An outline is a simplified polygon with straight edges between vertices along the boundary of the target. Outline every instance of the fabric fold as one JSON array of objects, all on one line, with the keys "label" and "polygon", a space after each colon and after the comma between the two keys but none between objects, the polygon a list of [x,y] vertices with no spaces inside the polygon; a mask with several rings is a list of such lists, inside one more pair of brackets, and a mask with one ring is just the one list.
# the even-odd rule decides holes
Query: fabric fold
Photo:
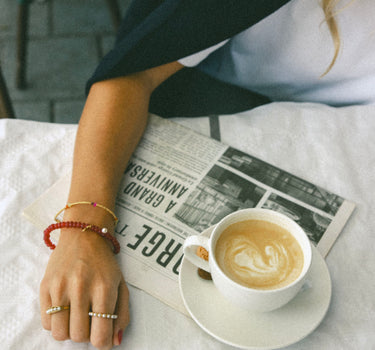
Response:
[{"label": "fabric fold", "polygon": [[[207,0],[203,1],[189,0],[137,0],[132,3],[121,25],[114,48],[105,56],[88,82],[86,89],[87,93],[92,84],[99,81],[126,75],[171,62],[207,48],[233,36],[262,20],[288,2],[288,0],[238,0],[234,1],[220,0]],[[173,109],[177,115],[200,115],[210,113],[226,113],[219,108],[211,111],[212,106],[200,113],[193,104],[198,103],[196,93],[183,88],[188,76],[190,80],[199,77],[199,83],[210,81],[210,86],[201,86],[200,93],[207,91],[218,80],[201,78],[201,73],[193,74],[189,72],[178,75],[184,79],[176,78],[171,80],[173,87],[179,86],[184,92],[185,97],[184,108],[190,107],[186,110],[181,110],[177,101],[172,101],[166,96],[171,92],[168,79],[161,90],[157,95],[160,103],[169,103],[173,104],[164,108],[168,110]],[[224,93],[233,87],[228,85],[223,91],[225,83],[219,83],[213,89]],[[242,101],[238,107],[232,106],[230,113],[249,108],[249,106],[242,108],[246,101]],[[187,85],[196,88],[197,83],[191,82]],[[246,99],[251,99],[254,94],[250,93]],[[152,109],[153,103],[150,107],[152,112],[158,112]],[[235,90],[231,95],[236,94]],[[172,105],[177,102],[177,106]]]}]

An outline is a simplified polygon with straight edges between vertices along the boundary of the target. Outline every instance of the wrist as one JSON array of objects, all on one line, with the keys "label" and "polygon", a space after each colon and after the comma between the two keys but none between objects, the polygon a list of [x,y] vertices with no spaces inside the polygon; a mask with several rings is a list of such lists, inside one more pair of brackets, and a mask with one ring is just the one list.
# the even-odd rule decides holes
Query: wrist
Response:
[{"label": "wrist", "polygon": [[[89,244],[93,243],[95,246],[99,242],[104,242],[98,246],[105,244],[112,246],[113,251],[116,255],[120,250],[120,245],[114,235],[114,231],[117,224],[118,219],[113,210],[102,204],[96,202],[84,201],[79,201],[75,202],[68,202],[55,216],[55,224],[51,224],[44,232],[44,240],[47,246],[54,250],[55,245],[50,238],[50,233],[54,230],[61,229],[60,239],[61,243],[70,242],[74,240],[76,244],[85,241]],[[92,235],[91,233],[97,234]]]},{"label": "wrist", "polygon": [[76,205],[68,204],[64,209],[63,221],[75,221],[87,223],[101,227],[106,227],[110,232],[114,232],[115,227],[117,223],[117,217],[112,209],[103,206],[99,204],[91,203],[95,205],[89,205],[87,204],[91,202],[76,202],[72,204],[86,203],[87,205]]},{"label": "wrist", "polygon": [[114,251],[114,247],[111,241],[103,237],[96,232],[89,230],[82,231],[84,229],[71,227],[72,228],[62,228],[59,239],[58,245],[60,248],[72,250],[76,251],[77,256],[83,252],[98,254],[109,250],[112,255]]},{"label": "wrist", "polygon": [[64,212],[63,218],[57,214],[55,218],[56,223],[49,226],[44,232],[44,239],[48,247],[54,250],[55,246],[50,239],[50,234],[53,230],[60,229],[61,231],[59,241],[59,245],[70,248],[86,249],[93,250],[108,249],[109,246],[116,255],[119,252],[120,246],[114,235],[115,227],[117,223],[117,218],[113,211],[99,204],[88,202],[77,202],[69,204],[58,213]]}]

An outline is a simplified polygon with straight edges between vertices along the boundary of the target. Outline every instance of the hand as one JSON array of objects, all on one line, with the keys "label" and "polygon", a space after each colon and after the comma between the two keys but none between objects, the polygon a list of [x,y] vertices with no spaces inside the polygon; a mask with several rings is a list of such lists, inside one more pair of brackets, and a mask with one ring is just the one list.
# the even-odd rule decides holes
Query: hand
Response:
[{"label": "hand", "polygon": [[[44,328],[51,331],[53,337],[57,340],[71,339],[76,342],[90,342],[99,349],[110,349],[114,345],[120,345],[122,338],[122,333],[129,323],[128,302],[128,290],[122,274],[114,255],[106,240],[95,233],[89,231],[83,232],[79,229],[66,229],[61,232],[59,243],[51,255],[40,289],[40,297],[42,324]],[[119,315],[116,320],[88,316],[89,311]],[[64,306],[70,304],[70,310],[64,310],[54,314],[47,315],[46,310],[52,306]]]}]

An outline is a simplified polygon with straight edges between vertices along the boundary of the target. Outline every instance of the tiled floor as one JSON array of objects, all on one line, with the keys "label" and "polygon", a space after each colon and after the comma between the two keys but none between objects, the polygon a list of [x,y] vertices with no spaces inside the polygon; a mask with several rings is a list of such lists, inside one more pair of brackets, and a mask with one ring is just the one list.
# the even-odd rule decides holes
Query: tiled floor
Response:
[{"label": "tiled floor", "polygon": [[[93,72],[100,59],[110,48],[113,43],[115,34],[108,9],[105,0],[54,0],[34,1],[30,7],[29,39],[27,61],[27,87],[24,91],[15,88],[16,54],[16,28],[18,0],[0,0],[0,62],[14,106],[17,118],[62,123],[77,123],[83,107],[85,97],[84,93],[85,83]],[[130,0],[118,0],[123,14]]]}]

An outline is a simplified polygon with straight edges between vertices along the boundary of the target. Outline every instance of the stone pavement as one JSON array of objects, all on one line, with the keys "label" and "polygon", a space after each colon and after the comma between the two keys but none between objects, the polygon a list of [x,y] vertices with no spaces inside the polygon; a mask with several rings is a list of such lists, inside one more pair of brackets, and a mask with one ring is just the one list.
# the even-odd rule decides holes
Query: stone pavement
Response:
[{"label": "stone pavement", "polygon": [[[15,84],[16,60],[16,33],[18,0],[0,0],[0,63],[6,80],[17,118],[60,123],[77,123],[83,107],[85,98],[84,90],[86,81],[92,74],[100,59],[113,45],[115,33],[105,0],[55,0],[33,1],[30,7],[29,24],[29,40],[27,50],[27,88],[23,90],[16,89]],[[118,0],[123,15],[130,0]]]}]

